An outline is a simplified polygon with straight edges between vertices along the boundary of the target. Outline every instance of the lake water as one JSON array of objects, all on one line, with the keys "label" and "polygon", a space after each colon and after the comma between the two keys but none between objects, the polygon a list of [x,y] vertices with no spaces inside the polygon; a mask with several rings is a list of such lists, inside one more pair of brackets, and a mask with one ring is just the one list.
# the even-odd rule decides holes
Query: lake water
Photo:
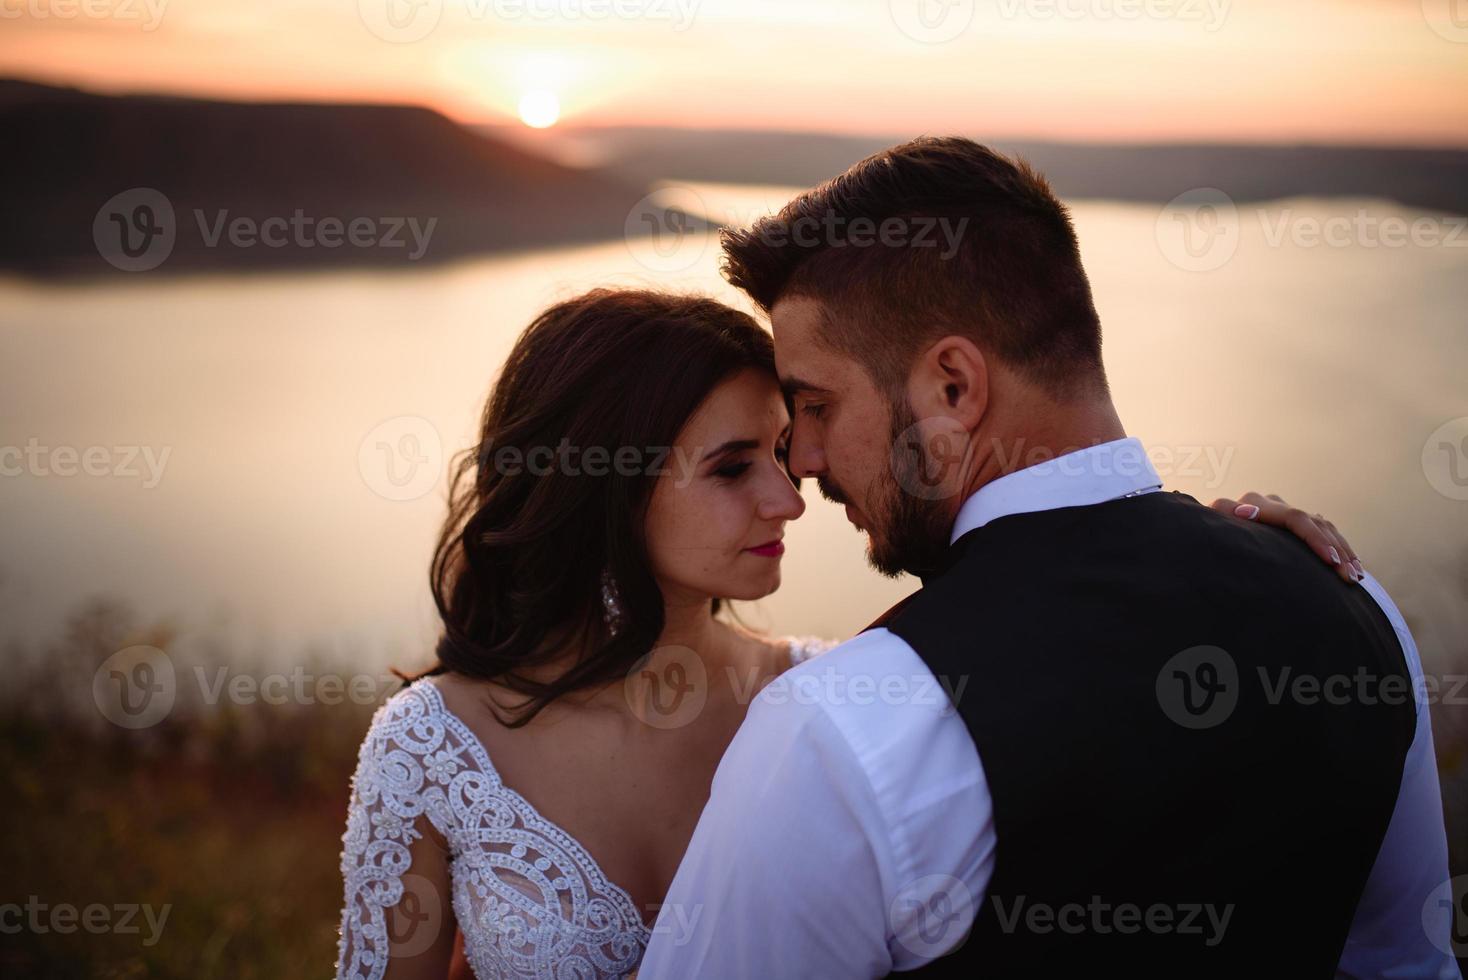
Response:
[{"label": "lake water", "polygon": [[[140,274],[78,286],[0,280],[0,451],[10,446],[0,487],[0,638],[29,645],[53,636],[66,615],[91,596],[115,597],[190,634],[226,630],[287,658],[309,643],[369,666],[421,661],[437,632],[425,571],[441,512],[447,455],[471,443],[482,399],[515,336],[541,307],[594,285],[651,285],[704,291],[749,308],[717,275],[717,241],[699,233],[662,252],[644,239],[405,271],[187,278]],[[1296,200],[1179,221],[1156,207],[1081,201],[1073,207],[1103,322],[1110,379],[1125,426],[1154,449],[1167,485],[1207,500],[1257,488],[1334,517],[1407,613],[1430,665],[1468,648],[1468,234],[1453,238],[1453,223],[1377,201]],[[742,613],[750,624],[787,632],[848,635],[914,586],[880,578],[864,565],[862,540],[808,483],[808,514],[789,528],[783,590]],[[743,218],[784,201],[785,188],[685,188],[712,213]],[[1382,234],[1388,226],[1440,230],[1394,245]]]}]

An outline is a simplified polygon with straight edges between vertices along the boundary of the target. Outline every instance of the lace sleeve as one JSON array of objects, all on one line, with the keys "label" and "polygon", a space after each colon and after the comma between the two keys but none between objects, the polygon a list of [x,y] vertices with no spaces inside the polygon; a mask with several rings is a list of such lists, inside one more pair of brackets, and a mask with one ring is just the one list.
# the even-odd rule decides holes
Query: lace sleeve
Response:
[{"label": "lace sleeve", "polygon": [[341,861],[345,895],[341,921],[337,977],[355,980],[382,980],[391,965],[393,977],[446,975],[454,934],[450,902],[449,866],[442,833],[451,818],[433,779],[434,769],[453,764],[439,748],[444,741],[443,718],[431,715],[419,691],[403,691],[379,709],[362,744],[353,781]]},{"label": "lace sleeve", "polygon": [[631,895],[609,880],[576,839],[540,815],[519,793],[504,785],[480,739],[446,705],[438,688],[425,678],[393,698],[378,712],[360,752],[342,858],[346,902],[342,917],[338,977],[353,980],[443,979],[453,956],[456,925],[463,936],[464,954],[476,977],[535,980],[601,980],[626,977],[636,968],[650,934]]}]

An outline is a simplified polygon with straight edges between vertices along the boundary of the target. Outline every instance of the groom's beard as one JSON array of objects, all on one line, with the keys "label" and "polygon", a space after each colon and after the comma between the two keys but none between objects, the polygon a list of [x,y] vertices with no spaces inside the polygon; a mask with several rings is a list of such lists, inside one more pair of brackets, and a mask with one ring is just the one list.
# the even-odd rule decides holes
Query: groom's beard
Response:
[{"label": "groom's beard", "polygon": [[[902,487],[916,485],[924,462],[913,455],[894,449],[889,455],[888,467],[873,482],[877,492],[867,514],[869,540],[868,561],[880,574],[891,578],[906,573],[920,577],[940,569],[947,551],[950,519],[939,501],[928,501],[906,491]],[[891,428],[888,445],[896,447],[900,436],[917,423],[904,398],[898,397],[891,405]],[[823,496],[834,503],[846,505],[851,498],[823,477],[816,480]]]}]

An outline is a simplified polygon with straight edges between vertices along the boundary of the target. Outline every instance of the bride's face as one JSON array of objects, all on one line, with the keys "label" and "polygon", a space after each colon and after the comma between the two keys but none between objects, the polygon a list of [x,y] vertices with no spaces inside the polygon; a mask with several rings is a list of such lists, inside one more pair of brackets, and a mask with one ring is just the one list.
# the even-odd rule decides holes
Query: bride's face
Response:
[{"label": "bride's face", "polygon": [[785,523],[801,516],[805,503],[787,473],[785,462],[789,419],[776,379],[763,372],[746,369],[717,386],[682,430],[649,501],[646,525],[647,545],[655,576],[668,600],[713,598],[754,599],[767,595],[779,587]]}]

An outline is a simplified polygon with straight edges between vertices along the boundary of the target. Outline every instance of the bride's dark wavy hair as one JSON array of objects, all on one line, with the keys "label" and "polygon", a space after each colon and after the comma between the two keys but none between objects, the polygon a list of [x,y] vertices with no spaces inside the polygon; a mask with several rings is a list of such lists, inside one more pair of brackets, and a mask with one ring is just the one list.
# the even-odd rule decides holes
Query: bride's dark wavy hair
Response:
[{"label": "bride's dark wavy hair", "polygon": [[[553,306],[539,315],[519,337],[484,407],[477,445],[458,456],[450,479],[449,508],[431,564],[431,587],[444,627],[430,675],[450,671],[499,683],[524,697],[518,705],[496,705],[501,723],[519,728],[557,697],[620,679],[651,649],[664,626],[664,600],[650,567],[644,532],[647,507],[661,467],[675,466],[670,449],[684,425],[718,384],[745,368],[775,373],[772,338],[749,316],[711,299],[646,291],[598,289]],[[622,611],[615,637],[603,621],[602,570],[614,579]],[[523,673],[570,652],[580,651],[575,664],[551,681],[535,681]],[[604,453],[598,475],[587,474],[587,449]]]}]

